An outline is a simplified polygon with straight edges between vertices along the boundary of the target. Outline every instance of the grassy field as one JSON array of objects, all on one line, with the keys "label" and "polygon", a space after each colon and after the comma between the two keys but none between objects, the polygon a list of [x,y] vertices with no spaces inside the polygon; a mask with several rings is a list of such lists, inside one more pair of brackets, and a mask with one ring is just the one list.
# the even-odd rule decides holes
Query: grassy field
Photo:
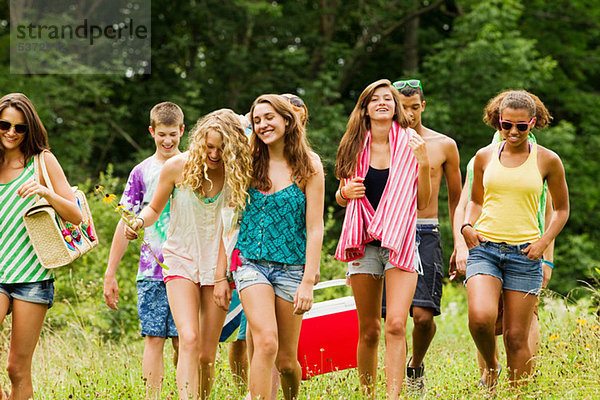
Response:
[{"label": "grassy field", "polygon": [[[80,323],[74,322],[66,329],[56,332],[49,327],[45,328],[34,358],[33,379],[37,399],[144,399],[144,394],[141,369],[142,339],[129,337],[117,342],[105,342]],[[600,325],[590,300],[581,300],[576,304],[554,296],[546,295],[540,308],[541,328],[541,346],[535,373],[526,389],[510,390],[505,380],[501,379],[495,398],[550,399],[600,399]],[[477,370],[474,347],[467,328],[465,288],[454,285],[446,285],[442,315],[436,319],[438,330],[426,359],[426,398],[457,399],[486,398],[486,393],[477,388]],[[300,399],[359,399],[357,370],[345,370],[312,378],[302,383]],[[243,397],[237,390],[228,369],[225,347],[221,347],[217,364],[217,376],[212,399],[239,399]],[[174,379],[175,371],[171,363],[167,363],[163,398],[176,400]],[[0,362],[4,369],[8,348],[9,318],[2,329]],[[379,398],[384,398],[385,390],[380,376],[378,387]],[[0,377],[1,387],[8,388],[8,378],[4,372]],[[167,357],[173,353],[168,346]],[[380,352],[382,356],[384,346],[382,342]],[[501,362],[506,363],[503,353]]]}]

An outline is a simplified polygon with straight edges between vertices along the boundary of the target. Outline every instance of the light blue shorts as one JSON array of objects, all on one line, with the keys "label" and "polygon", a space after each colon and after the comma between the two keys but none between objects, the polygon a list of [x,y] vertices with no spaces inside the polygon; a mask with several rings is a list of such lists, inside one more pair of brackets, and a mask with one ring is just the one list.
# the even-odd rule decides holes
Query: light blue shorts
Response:
[{"label": "light blue shorts", "polygon": [[502,283],[503,289],[528,293],[538,295],[541,289],[543,278],[543,271],[541,260],[532,260],[520,251],[527,247],[529,243],[518,245],[509,245],[505,243],[497,243],[486,241],[470,249],[466,269],[466,285],[471,277],[480,274],[493,276],[499,279]]},{"label": "light blue shorts", "polygon": [[361,274],[370,274],[382,277],[384,276],[385,271],[396,267],[389,262],[389,256],[390,250],[386,248],[367,244],[365,247],[364,256],[348,263],[348,275]]},{"label": "light blue shorts", "polygon": [[273,287],[275,295],[289,302],[293,302],[294,297],[304,275],[304,265],[293,265],[263,260],[253,260],[247,259],[240,254],[239,257],[241,264],[233,274],[237,290],[241,293],[241,291],[250,286],[257,284],[267,284]]}]

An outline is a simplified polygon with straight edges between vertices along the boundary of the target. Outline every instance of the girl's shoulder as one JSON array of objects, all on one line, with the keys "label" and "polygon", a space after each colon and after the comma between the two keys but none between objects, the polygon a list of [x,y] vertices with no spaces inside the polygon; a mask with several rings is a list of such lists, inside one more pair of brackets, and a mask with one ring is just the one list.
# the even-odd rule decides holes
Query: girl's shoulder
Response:
[{"label": "girl's shoulder", "polygon": [[319,155],[313,151],[309,151],[309,158],[314,169],[318,172],[318,171],[322,171],[323,169],[322,163]]}]

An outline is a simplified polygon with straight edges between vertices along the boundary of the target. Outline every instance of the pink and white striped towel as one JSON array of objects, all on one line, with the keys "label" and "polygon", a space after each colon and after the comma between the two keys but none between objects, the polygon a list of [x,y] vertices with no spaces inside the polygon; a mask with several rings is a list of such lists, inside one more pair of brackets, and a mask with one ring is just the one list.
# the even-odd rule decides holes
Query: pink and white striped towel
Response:
[{"label": "pink and white striped towel", "polygon": [[[412,129],[402,128],[394,121],[389,135],[391,156],[391,161],[389,177],[377,210],[373,209],[366,197],[350,200],[347,206],[342,231],[335,254],[335,258],[346,263],[361,258],[364,254],[365,244],[375,239],[380,240],[383,247],[390,249],[390,263],[403,270],[411,272],[415,271],[415,246],[417,211],[418,164],[408,144],[411,135],[416,134]],[[371,135],[369,130],[366,135],[362,150],[359,155],[356,174],[350,178],[345,180],[345,184],[355,177],[365,177],[369,168]]]}]

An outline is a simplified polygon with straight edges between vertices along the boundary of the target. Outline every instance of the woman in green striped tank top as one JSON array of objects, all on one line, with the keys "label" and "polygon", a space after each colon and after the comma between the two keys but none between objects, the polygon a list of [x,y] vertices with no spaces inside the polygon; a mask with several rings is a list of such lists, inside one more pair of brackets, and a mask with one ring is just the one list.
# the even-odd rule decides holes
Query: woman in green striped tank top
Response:
[{"label": "woman in green striped tank top", "polygon": [[[22,93],[12,93],[0,98],[0,214],[2,218],[0,222],[0,325],[8,313],[12,313],[12,327],[7,369],[11,383],[10,398],[21,399],[34,397],[31,376],[31,362],[47,309],[52,306],[54,293],[52,273],[41,266],[29,239],[22,218],[23,213],[35,202],[36,196],[45,198],[63,218],[74,224],[80,224],[82,216],[70,186],[57,159],[49,151],[47,132],[30,100]],[[33,157],[43,151],[47,151],[44,161],[54,190],[47,188],[42,176],[37,183],[34,176]],[[8,398],[9,394],[0,389],[0,399]]]},{"label": "woman in green striped tank top", "polygon": [[[543,128],[550,123],[551,117],[543,104],[537,104],[526,91],[508,91],[501,101],[491,100],[484,113],[484,122],[499,131],[503,140],[479,150],[475,156],[471,194],[464,221],[460,229],[469,250],[466,272],[470,332],[486,364],[481,384],[493,390],[501,369],[495,353],[495,326],[500,295],[504,304],[503,330],[510,381],[513,386],[521,385],[532,370],[532,353],[528,340],[532,317],[543,282],[542,254],[562,229],[568,219],[569,211],[568,191],[563,166],[559,157],[553,152],[528,140],[529,131],[534,127]],[[554,212],[543,233],[539,229],[537,215],[544,182],[546,182],[553,202]]]}]

